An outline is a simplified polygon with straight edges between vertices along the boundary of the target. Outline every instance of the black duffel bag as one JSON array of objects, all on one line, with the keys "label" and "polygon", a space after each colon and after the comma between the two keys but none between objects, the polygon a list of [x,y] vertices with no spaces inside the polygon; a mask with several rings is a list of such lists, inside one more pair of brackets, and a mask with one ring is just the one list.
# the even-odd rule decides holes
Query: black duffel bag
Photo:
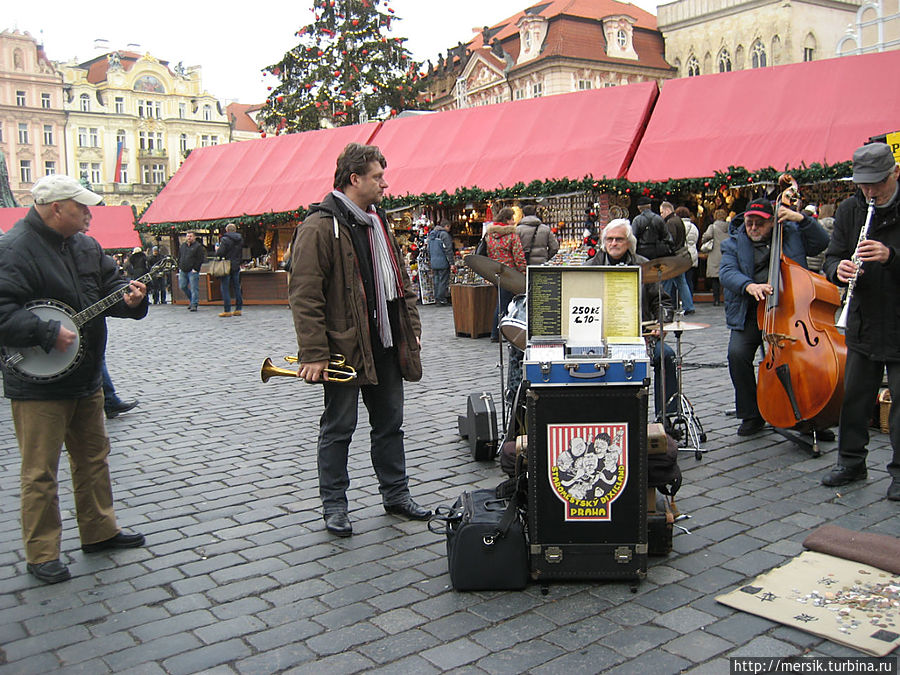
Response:
[{"label": "black duffel bag", "polygon": [[463,493],[451,507],[439,507],[429,523],[429,529],[434,533],[446,532],[448,566],[453,589],[461,591],[492,590],[520,590],[526,587],[529,577],[529,564],[523,523],[519,514],[517,494],[510,499],[498,499],[495,490],[485,489]]}]

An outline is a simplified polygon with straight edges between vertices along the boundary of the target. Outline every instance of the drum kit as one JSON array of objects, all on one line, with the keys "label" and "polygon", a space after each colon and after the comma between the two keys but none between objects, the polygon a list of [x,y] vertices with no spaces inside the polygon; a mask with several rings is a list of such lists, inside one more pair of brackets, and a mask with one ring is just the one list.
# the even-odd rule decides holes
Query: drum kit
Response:
[{"label": "drum kit", "polygon": [[[686,450],[693,451],[696,458],[700,459],[704,451],[699,445],[706,440],[706,435],[689,399],[683,394],[683,371],[682,334],[687,331],[709,328],[708,324],[683,321],[684,313],[679,309],[675,314],[676,321],[665,323],[662,302],[662,281],[669,280],[690,269],[692,260],[687,254],[658,258],[641,263],[643,284],[657,283],[659,315],[657,319],[641,324],[646,336],[658,336],[660,343],[660,398],[667,402],[658,415],[658,421],[662,422],[669,433],[686,442]],[[486,256],[470,255],[464,259],[464,264],[491,283],[516,295],[504,313],[504,308],[498,306],[498,316],[504,316],[499,322],[499,330],[504,339],[522,353],[526,349],[527,315],[526,278],[524,274]],[[677,391],[668,396],[665,391],[664,362],[665,333],[674,333],[676,338],[676,371]],[[501,342],[501,391],[505,388],[503,381],[503,359]],[[505,426],[506,413],[504,405],[503,416]],[[675,408],[667,412],[673,402]]]}]

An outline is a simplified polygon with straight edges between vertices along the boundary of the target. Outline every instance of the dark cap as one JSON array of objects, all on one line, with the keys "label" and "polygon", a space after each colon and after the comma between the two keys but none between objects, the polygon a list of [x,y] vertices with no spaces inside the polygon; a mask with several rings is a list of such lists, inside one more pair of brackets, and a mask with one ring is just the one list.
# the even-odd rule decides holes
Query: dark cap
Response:
[{"label": "dark cap", "polygon": [[744,216],[753,215],[768,219],[773,217],[774,215],[772,204],[768,199],[755,199],[749,203],[744,213]]},{"label": "dark cap", "polygon": [[881,182],[890,174],[896,165],[896,161],[891,151],[890,146],[884,143],[871,143],[858,148],[853,155],[853,173],[852,180],[856,183],[868,184]]},{"label": "dark cap", "polygon": [[637,201],[637,205],[640,206],[651,205],[651,200],[649,197],[645,196],[641,196]]}]

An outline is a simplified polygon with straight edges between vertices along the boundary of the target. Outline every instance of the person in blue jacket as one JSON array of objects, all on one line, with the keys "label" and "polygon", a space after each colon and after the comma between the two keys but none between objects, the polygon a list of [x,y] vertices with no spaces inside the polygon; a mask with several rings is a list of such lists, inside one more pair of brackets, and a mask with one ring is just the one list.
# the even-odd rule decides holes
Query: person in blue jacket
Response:
[{"label": "person in blue jacket", "polygon": [[[757,405],[754,359],[758,349],[762,346],[762,335],[757,322],[757,305],[774,291],[768,280],[768,272],[772,234],[775,224],[775,213],[772,202],[767,199],[755,199],[748,204],[746,211],[732,221],[730,229],[731,237],[722,242],[722,256],[719,273],[724,292],[726,323],[731,332],[728,348],[729,371],[735,392],[736,416],[742,421],[736,433],[741,436],[749,436],[760,432],[765,426]],[[781,204],[778,209],[778,218],[783,227],[782,253],[807,269],[807,256],[813,256],[824,250],[829,242],[829,236],[819,223],[807,214],[793,210]]]}]

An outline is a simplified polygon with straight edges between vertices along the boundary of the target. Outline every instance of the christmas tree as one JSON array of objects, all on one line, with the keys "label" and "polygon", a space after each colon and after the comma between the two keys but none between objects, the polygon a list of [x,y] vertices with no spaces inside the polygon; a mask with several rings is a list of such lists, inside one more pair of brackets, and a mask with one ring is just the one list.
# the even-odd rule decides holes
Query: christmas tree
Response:
[{"label": "christmas tree", "polygon": [[406,38],[389,36],[393,22],[399,21],[387,0],[313,0],[314,22],[298,29],[299,44],[286,53],[281,61],[263,70],[280,79],[280,84],[272,89],[260,116],[265,126],[280,134],[364,122],[374,118],[385,118],[405,109],[414,107],[420,85],[418,67],[403,44]]}]

